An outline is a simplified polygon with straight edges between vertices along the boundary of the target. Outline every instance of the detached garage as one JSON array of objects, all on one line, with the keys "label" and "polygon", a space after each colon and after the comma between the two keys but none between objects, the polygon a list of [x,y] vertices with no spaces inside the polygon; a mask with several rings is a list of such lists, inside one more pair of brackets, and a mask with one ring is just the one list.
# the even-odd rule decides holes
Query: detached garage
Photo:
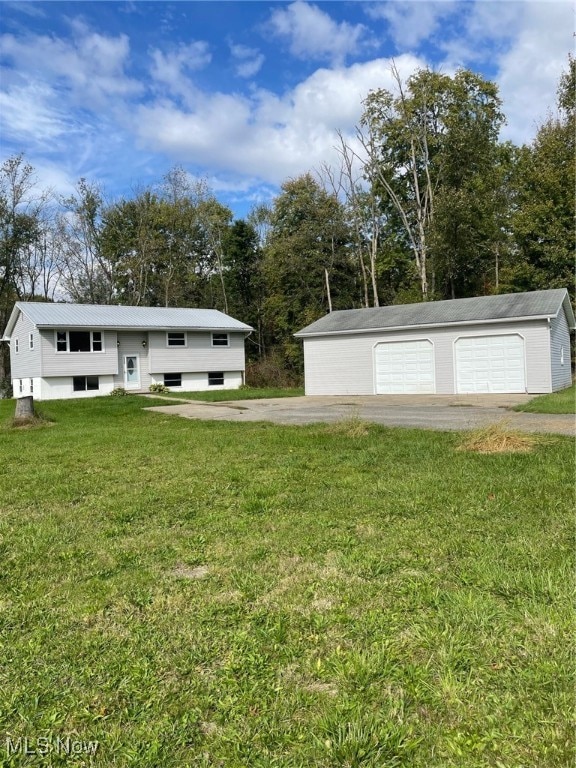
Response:
[{"label": "detached garage", "polygon": [[333,312],[294,334],[304,342],[306,395],[385,394],[545,393],[565,388],[571,385],[570,332],[575,326],[575,318],[567,291],[563,288],[542,291]]}]

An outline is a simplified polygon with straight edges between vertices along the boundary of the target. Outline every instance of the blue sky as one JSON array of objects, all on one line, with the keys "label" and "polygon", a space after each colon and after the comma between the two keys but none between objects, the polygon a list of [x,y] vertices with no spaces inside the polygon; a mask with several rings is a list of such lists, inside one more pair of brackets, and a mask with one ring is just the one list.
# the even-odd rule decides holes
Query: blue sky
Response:
[{"label": "blue sky", "polygon": [[403,77],[426,65],[450,73],[463,65],[497,81],[508,121],[501,136],[519,143],[531,141],[538,126],[555,107],[555,90],[574,44],[574,8],[572,2],[516,0],[405,0],[389,2],[213,2],[0,2],[0,160],[21,151],[35,167],[41,185],[68,195],[80,176],[101,184],[110,200],[158,182],[171,167],[182,166],[192,177],[207,179],[216,195],[242,217],[254,203],[269,201],[284,179],[336,162],[337,131],[352,137],[361,112],[361,101],[372,87],[392,87],[390,65],[392,57]]}]

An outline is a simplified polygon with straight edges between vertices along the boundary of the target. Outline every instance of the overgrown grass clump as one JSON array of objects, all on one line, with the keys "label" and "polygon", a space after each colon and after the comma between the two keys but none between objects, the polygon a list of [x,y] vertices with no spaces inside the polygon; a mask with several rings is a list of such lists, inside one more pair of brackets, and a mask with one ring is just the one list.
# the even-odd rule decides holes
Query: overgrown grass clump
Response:
[{"label": "overgrown grass clump", "polygon": [[550,440],[541,435],[531,434],[510,428],[509,424],[505,419],[504,421],[475,429],[465,434],[458,448],[459,450],[484,454],[507,453],[527,453],[533,451],[536,446]]},{"label": "overgrown grass clump", "polygon": [[[572,440],[560,437],[527,453],[476,454],[457,450],[461,435],[357,425],[292,427],[187,420],[144,411],[151,399],[128,397],[44,403],[42,412],[56,424],[47,430],[0,430],[0,765],[9,767],[82,764],[79,758],[8,755],[4,739],[55,737],[100,741],[94,765],[176,768],[195,766],[414,768],[541,766],[563,768],[573,763],[573,711],[574,461]],[[0,424],[14,405],[0,403]]]}]

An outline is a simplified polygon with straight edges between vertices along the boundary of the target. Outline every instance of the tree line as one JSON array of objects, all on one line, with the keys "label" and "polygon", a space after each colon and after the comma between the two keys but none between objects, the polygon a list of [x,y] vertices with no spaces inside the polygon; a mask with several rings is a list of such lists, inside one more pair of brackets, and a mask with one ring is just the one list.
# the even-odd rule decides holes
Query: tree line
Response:
[{"label": "tree line", "polygon": [[[354,137],[339,134],[338,163],[285,181],[272,204],[256,206],[245,219],[236,219],[204,181],[192,181],[182,168],[172,168],[158,184],[110,203],[99,185],[81,178],[73,195],[60,199],[37,187],[34,170],[22,154],[8,158],[0,169],[0,324],[4,328],[15,300],[66,300],[83,303],[155,306],[194,306],[218,308],[255,327],[246,350],[255,376],[289,382],[302,374],[301,350],[291,334],[331,310],[560,287],[568,287],[574,299],[574,204],[576,101],[576,64],[572,56],[557,88],[557,111],[539,127],[532,144],[520,147],[497,138],[505,119],[496,84],[466,69],[451,76],[421,69],[404,82],[394,67],[395,91],[380,89],[368,93]],[[0,354],[0,381],[9,378],[6,344]]]}]

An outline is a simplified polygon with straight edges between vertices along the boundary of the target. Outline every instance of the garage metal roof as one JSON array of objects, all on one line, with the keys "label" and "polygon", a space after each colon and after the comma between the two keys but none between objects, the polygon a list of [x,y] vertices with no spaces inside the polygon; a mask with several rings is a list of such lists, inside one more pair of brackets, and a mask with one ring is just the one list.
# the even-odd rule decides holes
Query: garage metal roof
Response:
[{"label": "garage metal roof", "polygon": [[157,329],[242,331],[247,332],[254,330],[249,326],[215,309],[137,307],[133,306],[99,305],[32,302],[17,302],[5,332],[8,339],[20,310],[39,328],[104,328],[120,330],[140,329],[147,330]]},{"label": "garage metal roof", "polygon": [[531,292],[478,297],[361,309],[334,311],[302,329],[294,336],[303,337],[369,331],[452,325],[479,322],[502,322],[513,319],[531,319],[555,317],[563,305],[570,328],[575,327],[575,318],[566,289],[551,289]]}]

